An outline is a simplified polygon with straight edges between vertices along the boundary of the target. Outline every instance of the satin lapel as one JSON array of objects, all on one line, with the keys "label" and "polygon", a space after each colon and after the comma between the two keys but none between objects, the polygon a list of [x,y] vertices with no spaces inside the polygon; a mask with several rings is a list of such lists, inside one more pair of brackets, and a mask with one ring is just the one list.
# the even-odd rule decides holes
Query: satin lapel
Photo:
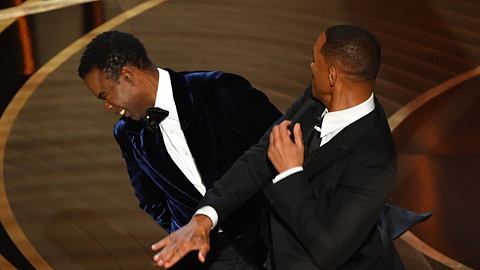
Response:
[{"label": "satin lapel", "polygon": [[166,150],[162,135],[158,131],[157,133],[149,132],[142,127],[135,130],[127,130],[127,134],[134,148],[136,154],[136,158],[141,160],[148,167],[143,170],[151,170],[147,174],[155,178],[154,181],[166,192],[167,196],[171,196],[177,198],[182,198],[186,200],[183,202],[186,206],[195,207],[202,198],[203,197],[188,179],[183,174],[179,168],[175,164]]},{"label": "satin lapel", "polygon": [[327,143],[311,153],[306,158],[304,164],[305,167],[310,166],[313,164],[319,169],[329,166],[333,162],[347,155],[364,135],[368,132],[376,128],[375,124],[382,110],[377,102],[376,109],[360,119],[345,128]]},{"label": "satin lapel", "polygon": [[345,156],[349,151],[351,147],[350,146],[343,136],[339,134],[326,144],[314,151],[307,155],[304,162],[304,167],[308,167],[314,164],[316,170],[319,170],[329,166],[333,162]]},{"label": "satin lapel", "polygon": [[299,123],[301,124],[302,136],[304,142],[309,133],[313,126],[315,118],[316,113],[318,109],[317,106],[322,106],[323,108],[323,105],[310,98],[306,101],[294,115],[288,120],[292,121],[292,127],[295,123]]},{"label": "satin lapel", "polygon": [[[216,153],[213,132],[208,124],[205,106],[200,95],[200,89],[193,89],[185,75],[168,70],[170,75],[176,107],[184,134],[191,153],[194,159],[202,179],[207,188],[211,187],[213,183],[218,177],[216,174],[217,170]],[[210,85],[208,80],[205,84],[202,80],[200,87],[207,87],[213,89],[214,85]],[[197,79],[204,79],[202,78],[194,77]]]}]

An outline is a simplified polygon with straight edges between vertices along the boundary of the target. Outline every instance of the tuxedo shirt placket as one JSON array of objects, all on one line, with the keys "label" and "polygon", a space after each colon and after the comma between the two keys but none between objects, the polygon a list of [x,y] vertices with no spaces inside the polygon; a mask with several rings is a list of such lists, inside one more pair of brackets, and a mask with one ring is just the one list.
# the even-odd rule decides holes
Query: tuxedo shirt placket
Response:
[{"label": "tuxedo shirt placket", "polygon": [[194,159],[188,146],[184,133],[181,128],[178,113],[173,95],[173,91],[170,77],[168,72],[159,68],[159,79],[155,106],[169,110],[169,115],[165,120],[160,123],[160,130],[168,153],[176,165],[182,172],[185,176],[200,193],[203,196],[206,192],[206,188],[202,180]]},{"label": "tuxedo shirt placket", "polygon": [[320,147],[322,139],[321,134],[321,130],[324,117],[328,111],[327,109],[324,109],[322,113],[318,113],[318,114],[314,123],[314,125],[307,136],[304,141],[305,149],[305,156],[316,150]]}]

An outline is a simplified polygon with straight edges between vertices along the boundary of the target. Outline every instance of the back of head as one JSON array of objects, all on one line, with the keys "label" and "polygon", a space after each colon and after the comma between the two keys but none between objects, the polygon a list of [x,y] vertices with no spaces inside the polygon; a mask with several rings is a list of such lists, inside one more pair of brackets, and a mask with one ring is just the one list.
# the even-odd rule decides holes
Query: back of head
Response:
[{"label": "back of head", "polygon": [[380,68],[381,58],[381,50],[380,45],[377,39],[372,33],[365,29],[356,26],[346,25],[338,25],[328,28],[325,33],[326,41],[322,47],[321,52],[325,59],[331,64],[336,64],[341,70],[345,74],[352,80],[359,81],[374,81]]},{"label": "back of head", "polygon": [[81,58],[79,66],[77,71],[79,76],[83,78],[94,68],[98,68],[104,72],[111,79],[118,80],[122,67],[127,65],[131,65],[143,70],[153,67],[153,64],[148,57],[144,45],[136,38],[132,34],[116,31],[109,31],[101,34],[94,38],[88,45]]}]

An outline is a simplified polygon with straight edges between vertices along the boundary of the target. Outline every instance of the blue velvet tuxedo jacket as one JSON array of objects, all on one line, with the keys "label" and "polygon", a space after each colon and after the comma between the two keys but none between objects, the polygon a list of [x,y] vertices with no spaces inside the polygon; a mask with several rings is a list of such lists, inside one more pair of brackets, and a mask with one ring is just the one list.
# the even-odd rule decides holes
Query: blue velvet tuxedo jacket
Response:
[{"label": "blue velvet tuxedo jacket", "polygon": [[[208,190],[233,163],[238,157],[261,137],[264,133],[282,114],[271,104],[265,95],[252,87],[248,81],[237,75],[220,72],[175,72],[167,69],[170,75],[174,98],[183,132],[202,179]],[[114,134],[126,162],[130,179],[141,208],[151,215],[156,222],[169,232],[177,230],[190,220],[198,204],[203,197],[175,164],[167,152],[161,133],[148,131],[141,122],[122,117],[115,125]],[[264,252],[261,241],[258,237],[259,218],[263,195],[259,193],[254,195],[237,211],[229,218],[223,221],[220,226],[230,239],[235,239],[234,246],[250,261],[260,265],[264,259]]]}]

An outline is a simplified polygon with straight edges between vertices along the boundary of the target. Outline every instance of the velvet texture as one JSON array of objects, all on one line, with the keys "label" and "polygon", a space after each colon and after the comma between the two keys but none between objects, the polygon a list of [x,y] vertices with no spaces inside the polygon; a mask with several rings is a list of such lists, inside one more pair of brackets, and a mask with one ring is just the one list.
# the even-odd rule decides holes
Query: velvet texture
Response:
[{"label": "velvet texture", "polygon": [[[237,75],[220,72],[187,72],[177,73],[168,69],[171,79],[174,97],[182,129],[203,181],[208,189],[233,163],[246,150],[260,138],[263,134],[282,114],[271,104],[265,95],[252,87],[248,81]],[[128,168],[129,175],[141,208],[151,215],[156,222],[169,232],[173,232],[188,223],[202,197],[169,156],[160,133],[146,130],[141,122],[121,117],[114,127],[114,135],[120,147]],[[261,193],[255,194],[227,219],[219,225],[230,240],[234,241],[234,247],[250,262],[258,266],[263,264],[265,257],[265,250],[259,235],[259,217],[264,198]],[[215,239],[215,232],[211,233]]]}]

